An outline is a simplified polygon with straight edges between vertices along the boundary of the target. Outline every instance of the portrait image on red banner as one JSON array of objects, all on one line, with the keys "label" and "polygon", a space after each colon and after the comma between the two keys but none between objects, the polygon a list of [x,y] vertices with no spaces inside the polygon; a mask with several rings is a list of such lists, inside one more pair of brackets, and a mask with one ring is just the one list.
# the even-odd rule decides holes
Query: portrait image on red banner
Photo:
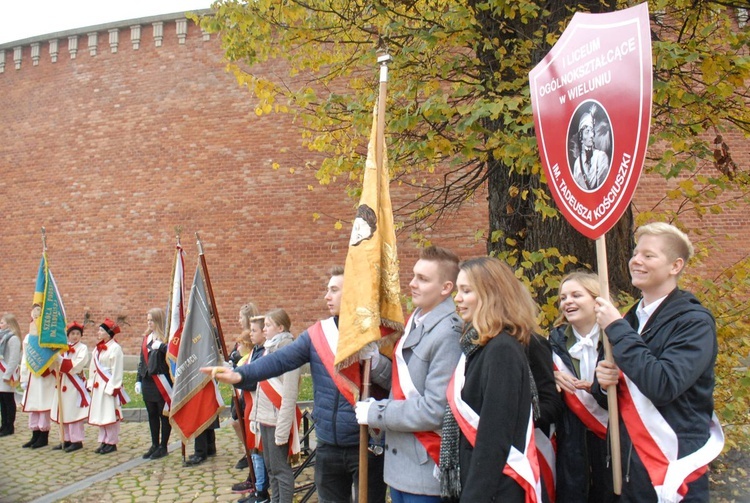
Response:
[{"label": "portrait image on red banner", "polygon": [[602,186],[608,177],[611,167],[613,141],[611,131],[611,124],[608,114],[601,104],[593,100],[587,100],[580,104],[572,116],[568,129],[568,167],[577,186],[587,192],[595,191]]},{"label": "portrait image on red banner", "polygon": [[531,98],[538,144],[550,191],[564,217],[582,234],[592,239],[601,237],[617,222],[630,203],[642,171],[649,135],[652,95],[652,61],[648,9],[645,3],[632,8],[605,14],[576,13],[555,46],[529,74]]}]

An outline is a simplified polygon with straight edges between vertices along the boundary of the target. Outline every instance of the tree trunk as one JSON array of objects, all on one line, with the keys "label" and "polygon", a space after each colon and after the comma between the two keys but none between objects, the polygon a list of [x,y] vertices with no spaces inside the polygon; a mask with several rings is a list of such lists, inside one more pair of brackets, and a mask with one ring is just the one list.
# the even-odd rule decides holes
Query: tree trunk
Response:
[{"label": "tree trunk", "polygon": [[[541,183],[539,177],[515,173],[498,161],[491,161],[488,186],[489,198],[489,224],[491,235],[500,230],[502,238],[494,242],[488,241],[488,252],[496,252],[516,250],[536,251],[556,246],[562,255],[572,255],[578,258],[579,264],[572,266],[570,270],[586,268],[596,271],[597,260],[595,246],[595,242],[579,233],[562,217],[542,220],[542,215],[534,210],[534,198],[530,195],[524,200],[518,195],[512,197],[510,188],[515,187],[520,189],[540,187]],[[614,297],[620,290],[633,294],[634,290],[630,282],[628,263],[633,247],[633,219],[632,210],[628,209],[616,225],[605,235],[610,289]],[[531,268],[532,274],[542,273],[542,265]],[[504,238],[509,238],[516,243],[510,246]],[[545,186],[544,191],[549,192]]]},{"label": "tree trunk", "polygon": [[[531,190],[541,187],[540,176],[519,173],[491,157],[488,161],[489,225],[491,236],[500,231],[501,239],[488,242],[488,252],[495,252],[516,250],[535,251],[555,247],[564,255],[574,255],[580,262],[570,269],[587,267],[595,271],[597,262],[595,242],[579,233],[562,217],[555,219],[542,219],[542,215],[534,209],[535,201]],[[538,34],[554,29],[571,16],[568,3],[563,0],[549,0],[543,5],[550,15],[540,17],[534,22],[523,23],[519,20],[502,19],[504,24],[513,28],[504,32],[498,30],[499,22],[489,13],[477,15],[477,19],[483,24],[485,32],[498,36],[515,32],[540,41],[532,54],[532,67],[546,55],[550,48]],[[628,209],[617,224],[605,236],[607,248],[610,290],[614,296],[620,291],[633,293],[628,270],[628,262],[633,246],[632,234],[633,226],[632,210]],[[615,11],[615,0],[583,0],[578,3],[580,10],[592,12]],[[487,69],[499,68],[495,52],[478,49],[478,54]],[[511,82],[521,75],[508,73],[501,78]],[[488,125],[490,129],[503,127],[501,120]],[[542,270],[542,265],[532,267],[532,274],[539,274]],[[525,189],[529,189],[525,200],[521,196]],[[486,79],[491,80],[496,76],[488,74]],[[549,196],[549,190],[545,185],[544,189]],[[506,239],[511,237],[510,245]]]}]

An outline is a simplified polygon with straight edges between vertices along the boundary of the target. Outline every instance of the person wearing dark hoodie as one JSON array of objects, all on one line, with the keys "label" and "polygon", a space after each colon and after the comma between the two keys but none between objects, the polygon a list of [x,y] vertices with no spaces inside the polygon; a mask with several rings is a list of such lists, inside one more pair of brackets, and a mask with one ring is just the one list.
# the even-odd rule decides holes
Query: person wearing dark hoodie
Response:
[{"label": "person wearing dark hoodie", "polygon": [[616,385],[620,427],[621,454],[624,473],[621,502],[709,502],[708,463],[720,454],[724,441],[722,430],[714,411],[714,366],[718,350],[715,319],[693,294],[678,288],[678,280],[694,250],[687,236],[674,226],[663,223],[651,223],[637,229],[635,235],[636,246],[629,265],[633,285],[642,292],[642,299],[622,317],[610,301],[601,297],[597,298],[597,322],[611,342],[614,362],[599,361],[592,391],[602,406],[606,405],[605,393]]}]

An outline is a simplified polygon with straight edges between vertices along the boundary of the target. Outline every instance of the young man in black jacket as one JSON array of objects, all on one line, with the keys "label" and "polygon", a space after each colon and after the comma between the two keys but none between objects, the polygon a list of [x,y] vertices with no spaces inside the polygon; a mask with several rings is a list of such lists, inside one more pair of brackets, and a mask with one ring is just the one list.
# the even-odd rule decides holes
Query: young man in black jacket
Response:
[{"label": "young man in black jacket", "polygon": [[720,453],[723,445],[723,434],[713,411],[714,367],[717,351],[715,319],[693,295],[677,287],[678,280],[694,249],[686,235],[670,224],[653,223],[637,229],[635,236],[637,245],[629,264],[633,285],[642,291],[642,299],[622,317],[614,306],[604,298],[597,298],[597,322],[604,330],[611,343],[615,363],[598,362],[593,392],[602,406],[606,406],[605,389],[617,383],[621,446],[624,475],[621,503],[662,501],[709,502],[708,463]]}]

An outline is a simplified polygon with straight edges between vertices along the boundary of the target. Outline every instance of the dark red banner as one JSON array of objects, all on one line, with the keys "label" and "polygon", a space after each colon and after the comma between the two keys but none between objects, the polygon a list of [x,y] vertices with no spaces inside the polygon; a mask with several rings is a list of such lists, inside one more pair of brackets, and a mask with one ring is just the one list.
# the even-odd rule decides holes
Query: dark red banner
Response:
[{"label": "dark red banner", "polygon": [[539,150],[551,193],[564,216],[580,233],[594,240],[602,236],[617,222],[629,205],[641,174],[648,142],[652,97],[652,65],[650,31],[647,3],[607,14],[576,13],[559,40],[547,55],[530,73],[530,90]]}]

